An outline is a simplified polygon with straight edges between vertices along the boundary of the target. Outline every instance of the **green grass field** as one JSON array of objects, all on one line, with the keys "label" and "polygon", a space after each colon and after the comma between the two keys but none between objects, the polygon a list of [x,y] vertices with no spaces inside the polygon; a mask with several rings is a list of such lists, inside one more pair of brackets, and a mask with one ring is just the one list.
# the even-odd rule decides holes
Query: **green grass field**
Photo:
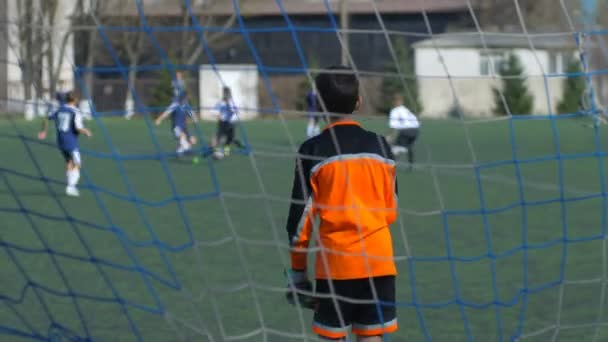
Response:
[{"label": "green grass field", "polygon": [[[204,160],[196,166],[187,161],[118,159],[111,156],[154,155],[153,134],[165,153],[175,148],[167,125],[150,131],[142,120],[106,119],[87,123],[96,136],[82,140],[84,166],[80,199],[63,196],[64,162],[54,146],[17,138],[19,132],[32,140],[40,123],[1,121],[0,126],[0,160],[3,176],[0,186],[0,233],[3,250],[0,260],[0,326],[43,338],[50,337],[52,320],[80,336],[90,336],[96,341],[136,341],[134,327],[145,341],[276,341],[315,340],[310,331],[311,313],[288,306],[284,299],[283,270],[287,264],[285,223],[293,170],[293,153],[303,136],[304,121],[261,120],[244,124],[253,155],[234,155],[217,163]],[[511,140],[509,120],[465,125],[455,121],[426,121],[417,149],[420,166],[410,173],[404,163],[399,162],[400,219],[392,228],[399,269],[398,290],[400,330],[390,341],[423,341],[426,333],[433,341],[467,341],[467,332],[476,341],[510,340],[522,319],[521,333],[527,341],[608,341],[608,298],[604,295],[608,269],[606,243],[601,237],[606,228],[606,194],[600,184],[608,182],[608,128],[601,128],[598,143],[605,155],[567,158],[596,151],[595,131],[577,120],[513,121],[515,145]],[[514,147],[521,164],[507,163],[479,169],[479,183],[472,165],[512,160]],[[384,131],[384,119],[364,119],[365,127]],[[5,329],[0,330],[0,341],[21,341]],[[214,124],[202,123],[206,135],[213,133]],[[556,160],[556,142],[565,158]],[[488,237],[492,246],[493,258],[488,257]],[[462,302],[479,307],[460,306]],[[565,281],[559,282],[562,269]]]}]

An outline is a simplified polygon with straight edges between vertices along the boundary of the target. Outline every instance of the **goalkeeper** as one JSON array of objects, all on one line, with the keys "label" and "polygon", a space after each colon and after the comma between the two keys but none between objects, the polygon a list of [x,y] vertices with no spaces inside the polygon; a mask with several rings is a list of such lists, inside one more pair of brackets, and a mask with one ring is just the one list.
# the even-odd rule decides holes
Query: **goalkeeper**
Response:
[{"label": "goalkeeper", "polygon": [[[396,269],[393,257],[392,239],[389,227],[396,219],[396,194],[395,161],[384,137],[364,129],[348,116],[360,107],[359,84],[351,69],[339,66],[330,68],[316,77],[316,88],[325,110],[334,116],[327,127],[317,136],[308,140],[301,145],[296,163],[292,194],[293,201],[289,211],[287,230],[290,244],[291,268],[288,274],[288,301],[315,309],[312,330],[323,338],[342,341],[346,338],[349,328],[362,342],[382,341],[382,336],[397,330],[395,299],[395,285]],[[317,217],[319,221],[315,273],[316,282],[315,297],[311,296],[312,285],[307,278],[307,251]]]}]

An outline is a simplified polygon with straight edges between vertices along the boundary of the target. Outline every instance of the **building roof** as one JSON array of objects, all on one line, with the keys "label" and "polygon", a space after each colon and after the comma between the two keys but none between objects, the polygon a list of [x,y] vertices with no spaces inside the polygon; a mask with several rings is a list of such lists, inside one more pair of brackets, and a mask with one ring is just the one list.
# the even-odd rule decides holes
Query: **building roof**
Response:
[{"label": "building roof", "polygon": [[[351,14],[371,14],[375,13],[373,2],[375,2],[379,12],[383,14],[393,14],[420,13],[424,11],[429,13],[440,12],[458,12],[467,10],[467,0],[421,0],[417,1],[405,0],[348,0],[348,9]],[[328,12],[324,0],[240,0],[240,10],[243,16],[277,16],[283,14],[277,2],[282,4],[286,13],[290,15],[322,15]],[[193,11],[198,14],[206,13],[212,15],[231,15],[234,11],[233,2],[229,0],[191,0]],[[173,0],[147,0],[142,3],[146,16],[176,16],[180,14],[180,2]],[[105,0],[103,15],[110,16],[128,16],[137,15],[137,6],[135,0]],[[339,0],[328,0],[333,12],[337,14],[339,7]]]},{"label": "building roof", "polygon": [[482,41],[482,35],[478,32],[472,33],[451,33],[439,35],[433,38],[422,40],[412,45],[415,48],[460,48],[464,47],[475,48],[484,48],[484,41],[487,48],[501,49],[510,48],[531,48],[532,46],[537,49],[566,49],[576,47],[576,42],[571,34],[531,34],[527,36],[522,33],[484,33]]}]

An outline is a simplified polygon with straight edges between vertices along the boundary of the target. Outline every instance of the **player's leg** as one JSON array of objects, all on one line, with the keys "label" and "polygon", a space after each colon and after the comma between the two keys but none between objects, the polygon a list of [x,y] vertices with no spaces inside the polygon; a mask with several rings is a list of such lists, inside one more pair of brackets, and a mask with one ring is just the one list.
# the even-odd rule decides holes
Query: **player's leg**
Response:
[{"label": "player's leg", "polygon": [[225,128],[225,135],[226,139],[224,147],[224,153],[226,156],[230,154],[232,148],[229,146],[235,142],[234,137],[235,133],[234,124],[227,122]]},{"label": "player's leg", "polygon": [[231,144],[232,144],[240,148],[244,148],[245,146],[236,136],[236,126],[235,124],[231,124]]},{"label": "player's leg", "polygon": [[314,315],[312,330],[323,339],[335,341],[344,341],[347,335],[351,322],[352,304],[338,298],[345,297],[349,299],[351,290],[349,280],[334,280],[316,279],[316,285],[315,294],[319,299],[319,303]]},{"label": "player's leg", "polygon": [[192,146],[197,144],[197,140],[196,136],[187,134],[188,138],[188,141],[190,144]]},{"label": "player's leg", "polygon": [[358,341],[372,342],[373,341],[382,341],[382,337],[387,334],[395,332],[398,327],[397,323],[395,299],[395,276],[372,277],[371,284],[369,279],[362,280],[357,299],[371,302],[367,304],[357,304],[353,310],[353,333],[358,336]]},{"label": "player's leg", "polygon": [[406,133],[406,146],[408,150],[408,160],[410,164],[412,167],[415,161],[415,154],[414,145],[417,139],[418,135],[418,129],[408,129]]},{"label": "player's leg", "polygon": [[66,175],[67,181],[66,194],[70,196],[79,196],[79,192],[77,188],[77,185],[80,178],[80,173],[81,159],[79,151],[77,149],[70,151],[62,151],[66,159]]},{"label": "player's leg", "polygon": [[313,136],[315,136],[319,135],[321,131],[320,126],[320,118],[318,115],[314,115],[313,118],[314,121]]},{"label": "player's leg", "polygon": [[314,121],[312,117],[312,116],[309,115],[308,121],[307,123],[306,134],[307,138],[311,138],[313,136],[314,132]]},{"label": "player's leg", "polygon": [[220,121],[218,123],[215,141],[215,144],[212,145],[214,151],[213,154],[215,158],[223,158],[224,156],[224,146],[227,139],[226,134],[226,122]]},{"label": "player's leg", "polygon": [[397,156],[400,154],[407,153],[408,151],[406,145],[407,147],[407,138],[405,134],[404,130],[397,130],[394,137],[392,147],[392,151],[395,156]]},{"label": "player's leg", "polygon": [[175,126],[174,128],[173,126],[173,132],[178,142],[177,145],[176,152],[177,154],[181,154],[185,152],[191,148],[191,146],[188,140],[187,133],[188,132],[184,130],[184,128],[179,126]]}]

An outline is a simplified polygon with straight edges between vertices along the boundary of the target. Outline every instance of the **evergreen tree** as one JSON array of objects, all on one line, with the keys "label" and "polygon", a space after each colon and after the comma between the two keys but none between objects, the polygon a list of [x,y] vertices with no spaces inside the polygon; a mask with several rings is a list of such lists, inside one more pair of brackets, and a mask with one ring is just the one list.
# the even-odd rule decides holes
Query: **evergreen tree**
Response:
[{"label": "evergreen tree", "polygon": [[[392,108],[393,98],[396,93],[401,93],[404,100],[404,105],[414,113],[419,114],[423,109],[419,96],[418,82],[416,76],[412,50],[406,43],[403,38],[394,40],[393,45],[394,51],[400,68],[398,69],[396,63],[392,59],[386,65],[385,72],[392,75],[383,78],[381,85],[379,99],[376,105],[376,110],[380,113],[389,113]],[[400,69],[402,75],[397,74]]]},{"label": "evergreen tree", "polygon": [[171,103],[173,94],[172,84],[172,80],[173,80],[169,71],[164,68],[160,73],[159,78],[159,82],[152,92],[151,107],[167,107]]},{"label": "evergreen tree", "polygon": [[[586,88],[585,76],[579,75],[581,76],[568,76],[564,81],[562,98],[557,108],[557,114],[575,113],[581,110],[581,104]],[[568,64],[567,71],[567,75],[577,74],[583,71],[579,60],[573,60]]]},{"label": "evergreen tree", "polygon": [[502,67],[499,74],[502,82],[502,95],[504,95],[506,106],[502,99],[501,92],[496,88],[493,89],[495,103],[494,114],[503,116],[509,114],[516,115],[521,115],[532,114],[534,100],[526,84],[526,80],[524,76],[523,67],[518,57],[514,54],[510,54],[507,61]]}]

